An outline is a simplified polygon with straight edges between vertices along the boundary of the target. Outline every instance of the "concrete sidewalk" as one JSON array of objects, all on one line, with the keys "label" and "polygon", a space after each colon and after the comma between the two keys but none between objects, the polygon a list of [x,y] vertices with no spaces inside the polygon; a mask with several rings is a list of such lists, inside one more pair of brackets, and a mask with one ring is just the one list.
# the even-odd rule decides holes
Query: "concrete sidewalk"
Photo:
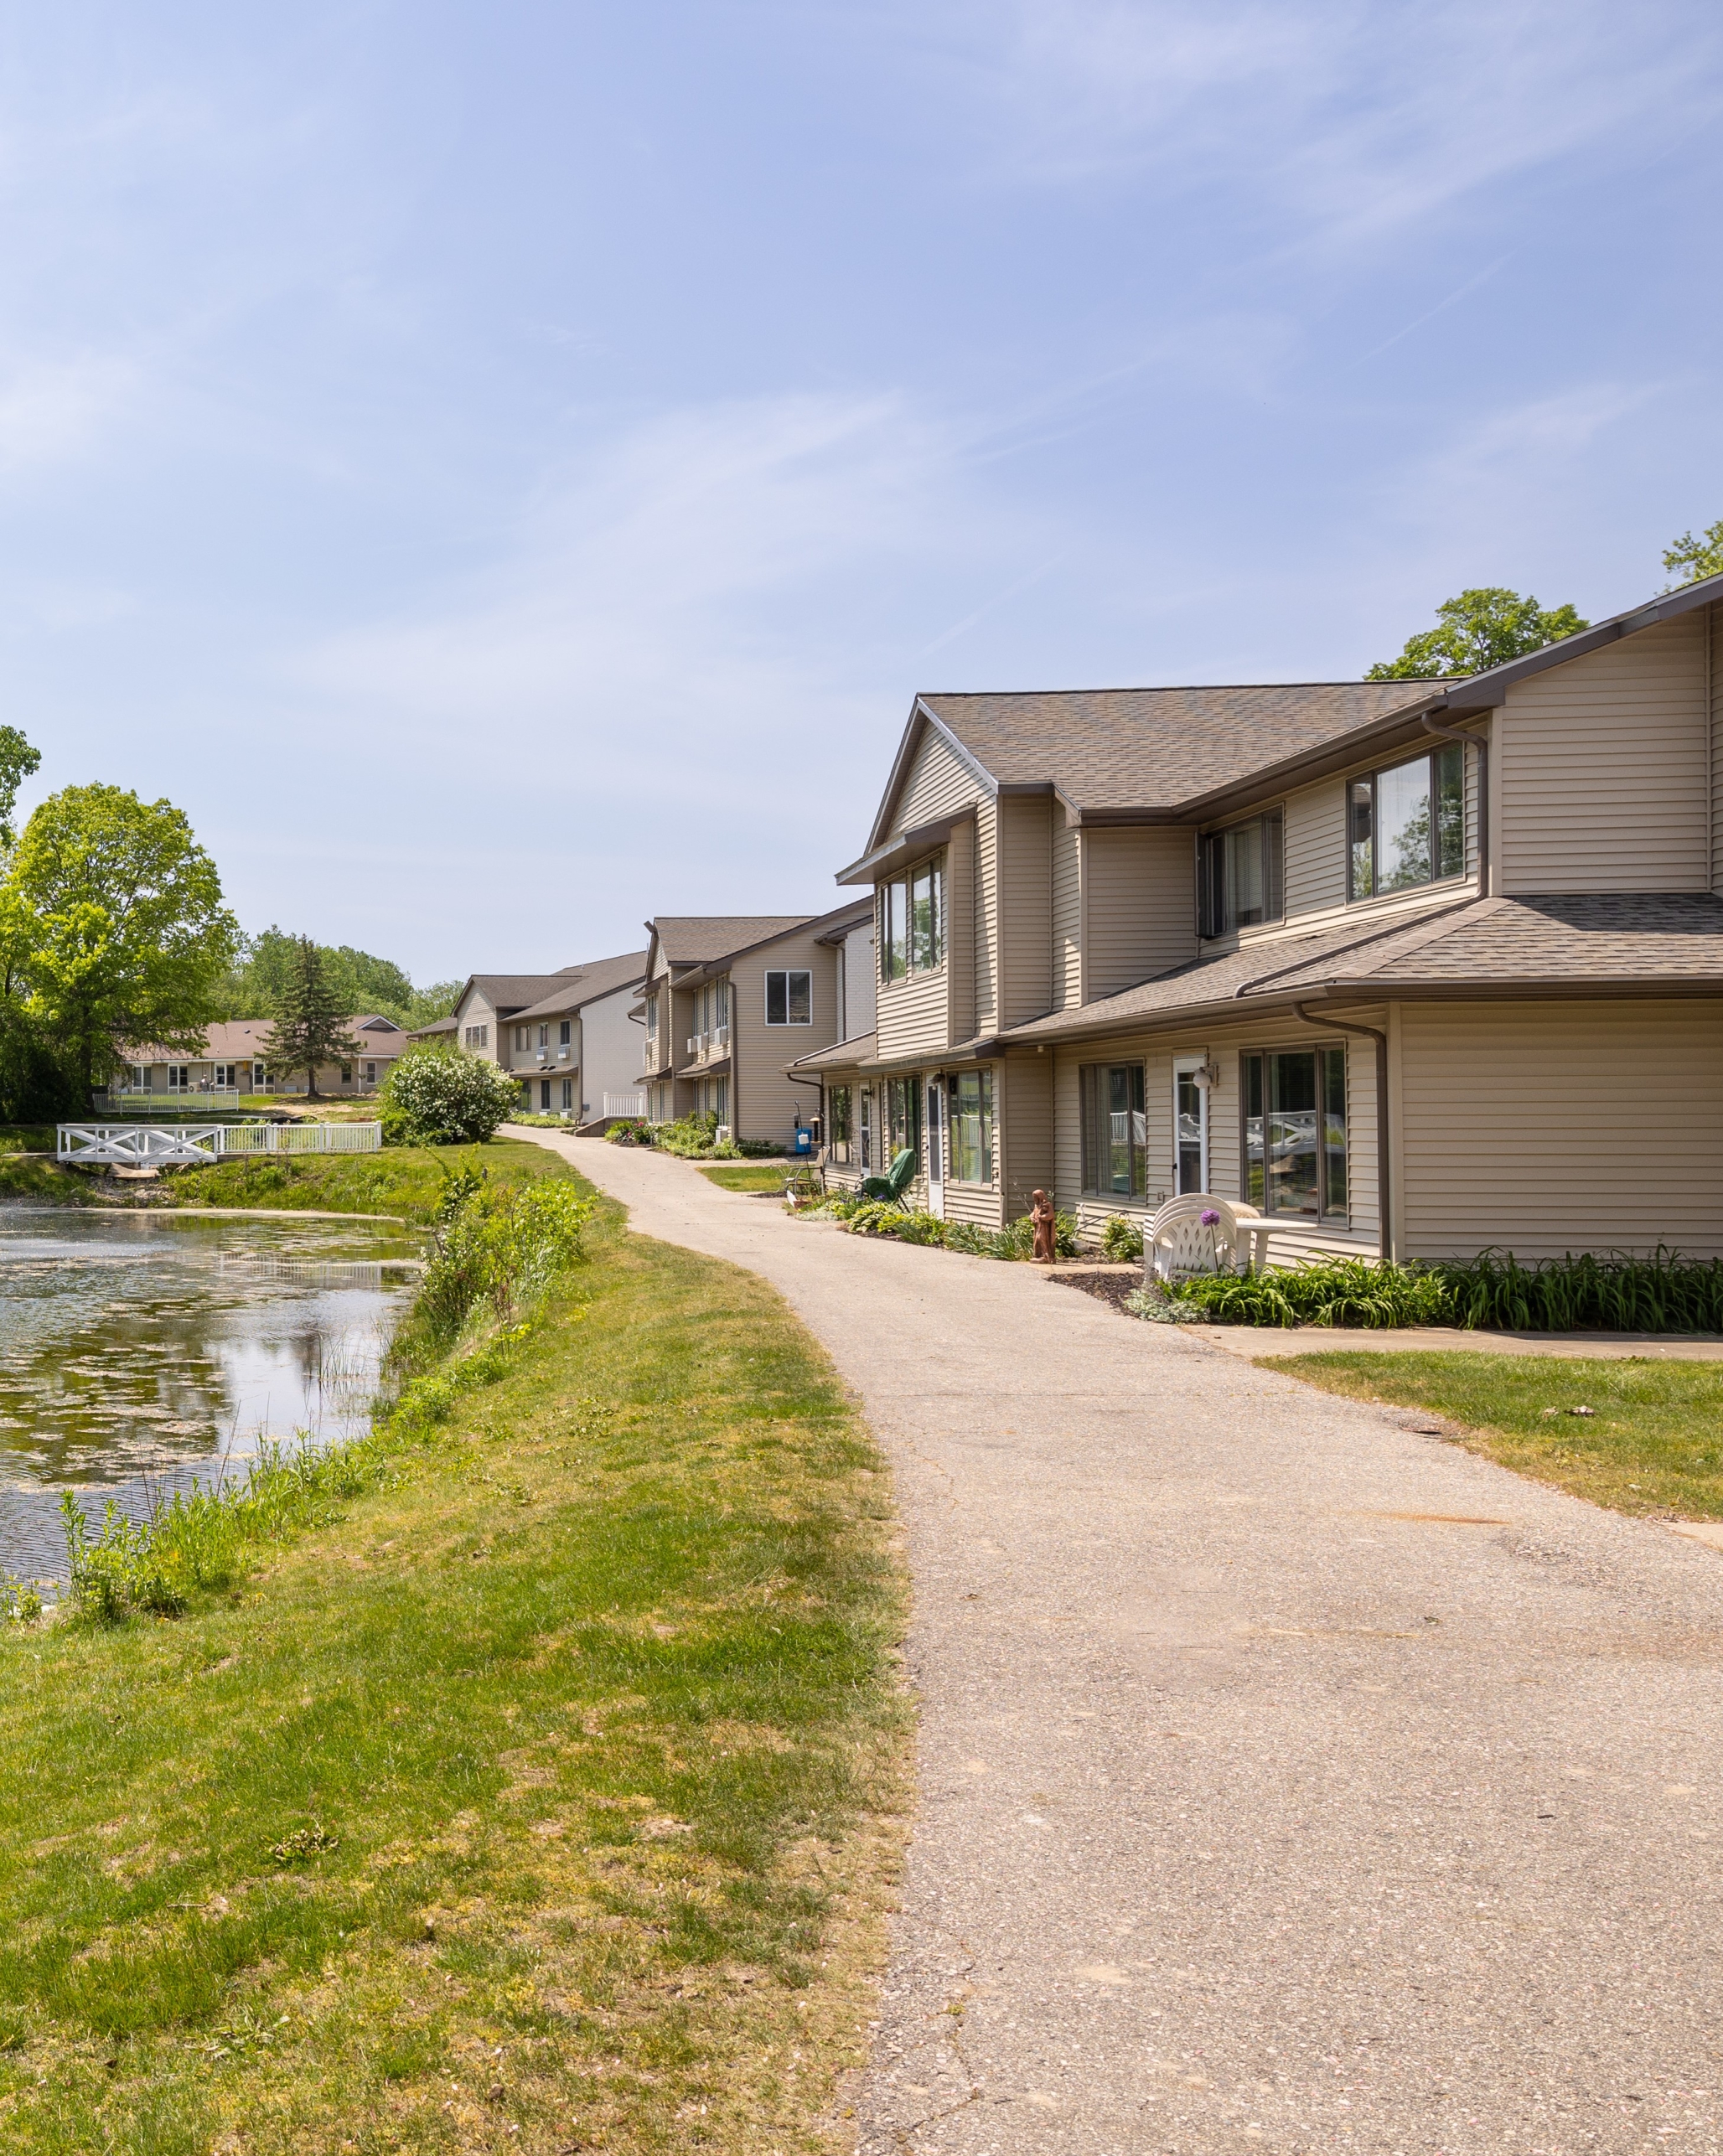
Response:
[{"label": "concrete sidewalk", "polygon": [[1239,2148],[1569,2156],[1569,2152],[1719,2149],[1719,1761],[1723,1759],[1723,1558],[1655,1526],[1597,1511],[1411,1430],[1420,1417],[1321,1395],[1169,1328],[1136,1325],[1022,1267],[851,1238],[716,1187],[681,1162],[525,1130],[629,1203],[637,1229],[734,1260],[772,1280],[832,1353],[894,1461],[916,1590],[908,1656],[922,1704],[919,1811],[872,2065],[856,2099],[864,2156],[1117,2156]]}]

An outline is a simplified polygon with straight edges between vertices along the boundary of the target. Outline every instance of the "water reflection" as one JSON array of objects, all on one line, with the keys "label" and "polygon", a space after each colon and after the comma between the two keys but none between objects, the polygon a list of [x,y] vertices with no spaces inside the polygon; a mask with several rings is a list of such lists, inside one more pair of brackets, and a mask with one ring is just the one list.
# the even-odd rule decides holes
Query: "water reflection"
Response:
[{"label": "water reflection", "polygon": [[55,1209],[0,1208],[0,1568],[25,1577],[56,1577],[64,1567],[58,1493],[72,1486],[94,1516],[108,1497],[140,1518],[168,1492],[241,1466],[268,1437],[330,1443],[365,1427],[386,1339],[412,1281],[416,1243],[401,1230],[362,1223],[204,1219],[190,1214],[71,1214]]}]

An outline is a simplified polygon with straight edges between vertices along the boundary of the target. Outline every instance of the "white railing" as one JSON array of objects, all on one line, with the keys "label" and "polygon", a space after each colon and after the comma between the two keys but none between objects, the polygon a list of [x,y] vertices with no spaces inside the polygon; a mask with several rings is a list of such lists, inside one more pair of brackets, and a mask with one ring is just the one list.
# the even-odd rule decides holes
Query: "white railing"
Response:
[{"label": "white railing", "polygon": [[375,1123],[287,1125],[257,1124],[166,1127],[143,1125],[61,1124],[57,1126],[56,1160],[79,1164],[139,1166],[210,1163],[224,1157],[307,1153],[370,1153],[381,1150],[381,1125]]},{"label": "white railing", "polygon": [[647,1094],[644,1090],[618,1093],[607,1092],[603,1094],[603,1112],[605,1118],[622,1118],[632,1119],[644,1119],[647,1111]]}]

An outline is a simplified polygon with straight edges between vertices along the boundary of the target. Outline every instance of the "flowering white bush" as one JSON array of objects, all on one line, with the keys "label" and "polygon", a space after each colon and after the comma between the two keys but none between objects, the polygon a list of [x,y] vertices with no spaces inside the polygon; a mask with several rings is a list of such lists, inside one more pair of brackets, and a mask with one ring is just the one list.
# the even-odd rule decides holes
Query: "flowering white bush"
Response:
[{"label": "flowering white bush", "polygon": [[447,1047],[421,1046],[411,1049],[395,1063],[381,1091],[386,1135],[411,1142],[445,1144],[486,1141],[519,1105],[519,1083],[489,1060]]}]

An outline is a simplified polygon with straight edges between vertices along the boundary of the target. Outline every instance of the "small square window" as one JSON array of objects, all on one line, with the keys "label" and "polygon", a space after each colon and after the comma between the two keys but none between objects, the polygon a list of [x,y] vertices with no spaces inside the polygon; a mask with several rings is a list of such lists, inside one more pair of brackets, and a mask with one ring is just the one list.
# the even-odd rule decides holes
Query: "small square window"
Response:
[{"label": "small square window", "polygon": [[768,1026],[811,1024],[811,971],[804,969],[781,970],[768,970],[765,976],[765,1016]]}]

